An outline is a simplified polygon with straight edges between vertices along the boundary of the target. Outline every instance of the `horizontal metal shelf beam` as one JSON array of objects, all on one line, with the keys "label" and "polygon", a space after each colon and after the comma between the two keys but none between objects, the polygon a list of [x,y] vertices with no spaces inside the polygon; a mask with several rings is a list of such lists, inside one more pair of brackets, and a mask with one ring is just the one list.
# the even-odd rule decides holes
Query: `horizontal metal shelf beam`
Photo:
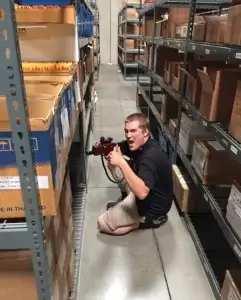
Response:
[{"label": "horizontal metal shelf beam", "polygon": [[[213,59],[216,61],[226,61],[230,63],[237,63],[237,64],[241,63],[241,46],[233,46],[221,44],[215,44],[203,42],[189,41],[187,47],[187,51],[195,54],[200,55],[208,59]],[[147,36],[143,36],[139,39],[147,43],[153,43],[159,46],[164,46],[177,49],[180,51],[185,51],[185,39],[177,39],[158,37]]]},{"label": "horizontal metal shelf beam", "polygon": [[136,34],[126,34],[122,35],[124,34],[119,34],[118,37],[125,39],[139,39],[140,37],[140,35]]},{"label": "horizontal metal shelf beam", "polygon": [[0,250],[19,249],[31,249],[30,233],[28,232],[28,228],[26,223],[8,223],[4,224],[4,223],[0,225]]},{"label": "horizontal metal shelf beam", "polygon": [[118,48],[125,53],[130,54],[138,54],[140,50],[140,54],[144,54],[145,50],[144,52],[144,49],[139,49],[141,50],[137,49],[125,49],[119,45]]},{"label": "horizontal metal shelf beam", "polygon": [[[155,4],[150,4],[145,6],[140,10],[140,14],[142,15],[147,14],[154,13],[154,9],[167,9],[170,7],[190,7],[191,3],[191,1],[187,0],[186,1],[176,0],[175,1],[169,0],[168,1],[162,0],[157,0]],[[218,9],[220,5],[221,3],[223,8],[230,5],[231,1],[228,0],[224,1],[215,1],[201,0],[197,0],[196,3],[196,8],[199,9],[208,9],[206,10],[213,9]]]},{"label": "horizontal metal shelf beam", "polygon": [[139,24],[140,23],[139,19],[127,19],[122,21],[117,25],[119,26],[124,25],[126,23],[132,23]]},{"label": "horizontal metal shelf beam", "polygon": [[[235,254],[241,263],[241,242],[239,242],[232,230],[230,226],[224,217],[221,211],[214,198],[209,191],[207,187],[203,185],[201,181],[197,175],[189,159],[185,154],[180,145],[178,145],[177,152],[184,165],[197,187],[199,187],[203,194],[204,198],[208,203],[212,213],[215,218],[228,242],[232,248]],[[149,99],[147,95],[144,90],[140,84],[138,84],[138,88],[142,94],[144,99],[155,117],[160,126],[167,136],[173,148],[175,143],[175,139],[170,133],[169,129],[162,123],[159,112],[154,105]]]},{"label": "horizontal metal shelf beam", "polygon": [[138,68],[138,64],[136,63],[127,63],[123,62],[122,57],[121,59],[120,55],[118,55],[119,60],[124,67],[129,68]]}]

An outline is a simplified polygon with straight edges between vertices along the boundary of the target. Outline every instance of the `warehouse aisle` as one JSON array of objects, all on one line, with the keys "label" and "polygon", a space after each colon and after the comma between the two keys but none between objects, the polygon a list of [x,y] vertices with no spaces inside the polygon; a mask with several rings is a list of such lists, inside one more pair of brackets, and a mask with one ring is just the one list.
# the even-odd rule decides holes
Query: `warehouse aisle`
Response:
[{"label": "warehouse aisle", "polygon": [[[140,232],[136,231],[124,237],[115,237],[99,234],[96,227],[96,219],[105,209],[106,203],[117,199],[120,195],[117,187],[106,179],[99,156],[91,158],[84,232],[83,248],[80,279],[80,287],[78,300],[170,300],[214,300],[211,290],[191,239],[184,224],[178,214],[174,205],[169,215],[169,222],[154,232],[150,230]],[[135,111],[136,86],[131,83],[124,82],[116,66],[101,66],[100,79],[96,85],[99,99],[97,105],[95,124],[94,143],[102,136],[112,136],[118,141],[124,138],[124,117]]]}]

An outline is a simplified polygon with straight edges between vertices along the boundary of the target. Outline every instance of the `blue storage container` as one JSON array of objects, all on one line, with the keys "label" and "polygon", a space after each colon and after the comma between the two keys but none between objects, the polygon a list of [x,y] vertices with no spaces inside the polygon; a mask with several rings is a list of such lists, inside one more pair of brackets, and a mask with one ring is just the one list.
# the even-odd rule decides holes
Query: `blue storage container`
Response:
[{"label": "blue storage container", "polygon": [[93,37],[93,25],[94,17],[91,12],[87,9],[86,10],[85,14],[85,18],[84,35],[86,37]]},{"label": "blue storage container", "polygon": [[84,20],[85,10],[85,6],[82,4],[80,4],[78,8],[77,17],[78,15],[78,37],[81,38],[84,36],[84,22],[83,24]]}]

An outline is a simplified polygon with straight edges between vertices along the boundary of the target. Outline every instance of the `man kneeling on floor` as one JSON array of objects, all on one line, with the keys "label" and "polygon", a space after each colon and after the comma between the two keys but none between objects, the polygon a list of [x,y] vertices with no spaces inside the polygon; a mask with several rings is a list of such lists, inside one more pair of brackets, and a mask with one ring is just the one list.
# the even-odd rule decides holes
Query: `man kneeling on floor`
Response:
[{"label": "man kneeling on floor", "polygon": [[[173,192],[171,163],[166,155],[160,148],[157,142],[150,138],[150,128],[149,119],[144,115],[140,113],[134,113],[127,117],[125,121],[125,134],[126,140],[120,143],[106,158],[108,162],[108,166],[116,182],[118,182],[122,195],[118,200],[107,204],[107,211],[100,216],[97,221],[100,232],[116,235],[123,235],[136,229],[158,228],[159,226],[167,221],[167,214],[171,208]],[[128,162],[123,156],[129,157]]]}]

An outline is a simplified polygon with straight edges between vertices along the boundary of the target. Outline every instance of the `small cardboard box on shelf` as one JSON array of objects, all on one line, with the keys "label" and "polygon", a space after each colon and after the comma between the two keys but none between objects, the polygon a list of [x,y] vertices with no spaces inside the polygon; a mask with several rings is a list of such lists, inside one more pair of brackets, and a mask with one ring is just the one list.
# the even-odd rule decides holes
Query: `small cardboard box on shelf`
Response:
[{"label": "small cardboard box on shelf", "polygon": [[229,197],[228,202],[226,213],[226,217],[231,226],[238,237],[241,239],[241,188],[240,184],[236,181],[234,181],[232,185],[231,190]]},{"label": "small cardboard box on shelf", "polygon": [[192,155],[195,139],[202,138],[207,138],[211,136],[212,135],[208,132],[207,132],[206,128],[201,125],[198,120],[196,120],[190,115],[188,115],[184,113],[182,113],[181,118],[180,128],[179,141],[180,146],[186,155]]},{"label": "small cardboard box on shelf", "polygon": [[223,69],[212,67],[204,67],[203,70],[198,70],[198,75],[200,79],[202,88],[201,95],[200,106],[199,110],[202,115],[209,121],[222,122],[229,122],[231,117],[232,110],[235,96],[237,83],[240,78],[241,80],[241,71],[238,69],[233,69],[223,68]]},{"label": "small cardboard box on shelf", "polygon": [[237,300],[241,300],[241,269],[235,269],[231,270],[226,270],[226,273],[224,282],[222,287],[221,294],[222,300],[230,300],[232,299]]},{"label": "small cardboard box on shelf", "polygon": [[235,161],[229,156],[228,151],[224,149],[222,145],[218,141],[211,139],[197,139],[194,144],[192,156],[192,164],[201,180],[203,184],[211,185],[222,184],[227,185],[232,183],[234,179],[240,177],[241,173],[241,167],[235,163]]},{"label": "small cardboard box on shelf", "polygon": [[45,23],[68,24],[75,24],[76,22],[76,15],[74,6],[68,5],[70,6],[48,6],[38,5],[34,6],[15,5],[15,8],[16,20],[18,24],[22,24],[20,23],[26,24],[33,23],[31,24],[41,23],[41,24]]},{"label": "small cardboard box on shelf", "polygon": [[179,205],[181,211],[184,212],[194,213],[195,212],[206,212],[208,211],[208,207],[206,201],[201,197],[200,193],[190,177],[184,170],[180,169],[177,165],[173,165],[172,167],[173,181],[173,188],[174,194]]},{"label": "small cardboard box on shelf", "polygon": [[238,81],[235,98],[230,121],[228,130],[229,134],[235,138],[235,139],[241,143],[241,81]]}]

